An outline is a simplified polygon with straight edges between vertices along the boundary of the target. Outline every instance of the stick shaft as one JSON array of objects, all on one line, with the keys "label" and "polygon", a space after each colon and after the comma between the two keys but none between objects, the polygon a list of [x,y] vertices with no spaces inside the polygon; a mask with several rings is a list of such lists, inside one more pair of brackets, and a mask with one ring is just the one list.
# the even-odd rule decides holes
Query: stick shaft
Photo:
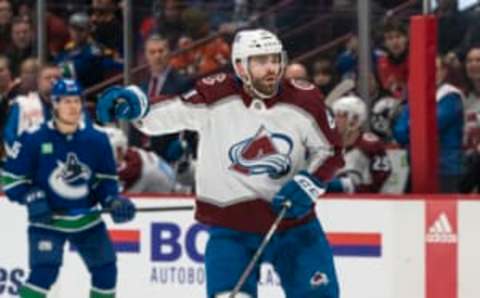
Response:
[{"label": "stick shaft", "polygon": [[[194,206],[174,206],[172,207],[140,207],[136,208],[136,212],[158,212],[177,211],[189,211],[194,210]],[[111,209],[107,208],[100,210],[102,214],[111,212]]]},{"label": "stick shaft", "polygon": [[251,273],[263,252],[270,241],[273,235],[276,231],[281,221],[284,217],[287,211],[290,207],[290,204],[284,204],[284,205],[274,222],[265,236],[262,241],[246,268],[243,272],[240,278],[231,293],[229,298],[234,298],[239,293],[241,288]]}]

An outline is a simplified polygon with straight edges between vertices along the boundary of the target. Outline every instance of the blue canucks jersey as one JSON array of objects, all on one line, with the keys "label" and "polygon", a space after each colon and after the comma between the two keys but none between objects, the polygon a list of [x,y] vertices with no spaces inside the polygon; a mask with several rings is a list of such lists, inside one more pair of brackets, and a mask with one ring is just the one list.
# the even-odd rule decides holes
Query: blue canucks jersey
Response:
[{"label": "blue canucks jersey", "polygon": [[37,128],[21,135],[13,145],[3,172],[3,178],[4,190],[10,200],[23,204],[24,195],[34,188],[39,188],[45,191],[51,208],[57,216],[51,225],[63,230],[71,228],[77,230],[90,227],[96,222],[101,222],[99,214],[90,212],[98,203],[105,205],[109,199],[118,196],[118,180],[112,148],[106,134],[98,130],[94,126],[82,124],[74,134],[63,134],[56,129],[52,120]]}]

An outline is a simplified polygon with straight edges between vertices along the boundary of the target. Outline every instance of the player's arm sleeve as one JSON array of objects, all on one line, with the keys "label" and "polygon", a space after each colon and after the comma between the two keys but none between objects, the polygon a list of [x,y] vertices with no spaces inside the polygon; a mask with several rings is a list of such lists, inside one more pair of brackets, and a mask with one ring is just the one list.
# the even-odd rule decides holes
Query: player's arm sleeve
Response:
[{"label": "player's arm sleeve", "polygon": [[463,110],[462,99],[458,94],[454,93],[450,93],[445,96],[437,103],[437,120],[438,130],[441,131],[450,126],[454,123],[463,118]]},{"label": "player's arm sleeve", "polygon": [[24,133],[21,137],[10,146],[7,151],[7,161],[2,172],[2,184],[3,190],[6,194],[9,200],[23,204],[23,200],[25,196],[33,187],[32,179],[36,161],[37,151],[37,147],[30,133]]},{"label": "player's arm sleeve", "polygon": [[135,122],[135,126],[142,132],[148,135],[159,135],[173,133],[185,130],[199,131],[208,118],[208,108],[204,101],[202,96],[194,89],[182,95],[171,97],[165,96],[157,97],[150,100],[154,102],[150,107],[150,109],[144,118]]},{"label": "player's arm sleeve", "polygon": [[315,115],[315,121],[311,121],[306,130],[305,144],[309,155],[308,164],[308,171],[318,178],[323,181],[328,181],[334,176],[336,171],[344,165],[341,141],[335,126],[334,123],[333,117],[330,112],[325,109],[323,114]]},{"label": "player's arm sleeve", "polygon": [[94,175],[94,179],[92,187],[92,191],[94,196],[103,206],[107,205],[109,200],[118,196],[119,192],[118,175],[114,158],[113,150],[106,136],[104,136],[100,141],[98,145],[97,166]]},{"label": "player's arm sleeve", "polygon": [[3,141],[9,146],[13,145],[13,144],[17,137],[18,126],[19,120],[19,109],[20,111],[18,104],[13,104],[10,108],[6,121],[3,133]]}]

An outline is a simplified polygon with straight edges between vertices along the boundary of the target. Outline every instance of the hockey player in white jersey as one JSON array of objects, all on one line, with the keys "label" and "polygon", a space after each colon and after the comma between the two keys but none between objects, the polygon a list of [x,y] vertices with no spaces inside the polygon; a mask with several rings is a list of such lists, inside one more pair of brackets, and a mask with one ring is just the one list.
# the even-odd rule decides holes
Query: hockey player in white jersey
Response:
[{"label": "hockey player in white jersey", "polygon": [[[268,30],[243,30],[236,34],[232,48],[232,61],[237,77],[221,73],[199,80],[194,90],[176,97],[151,98],[149,102],[155,102],[149,108],[146,96],[135,86],[113,88],[103,95],[97,104],[97,115],[100,121],[109,122],[115,119],[132,119],[140,130],[150,136],[190,129],[200,133],[196,179],[197,200],[196,219],[210,226],[205,258],[208,297],[231,297],[231,293],[262,239],[287,200],[292,206],[262,255],[260,262],[270,262],[280,276],[283,290],[288,298],[320,297],[325,298],[339,298],[339,289],[330,247],[314,211],[315,200],[325,192],[326,182],[343,164],[340,139],[336,131],[333,116],[329,114],[322,101],[322,94],[310,83],[282,79],[286,61],[286,55],[278,38]],[[257,297],[257,283],[259,279],[258,262],[235,297]]]},{"label": "hockey player in white jersey", "polygon": [[107,134],[114,150],[119,179],[123,192],[137,193],[146,192],[175,192],[190,193],[190,188],[177,182],[175,171],[167,162],[153,152],[134,147],[128,147],[128,141],[123,131],[115,127],[104,127],[102,128]]},{"label": "hockey player in white jersey", "polygon": [[29,223],[28,232],[30,272],[26,282],[20,289],[20,298],[45,298],[58,276],[62,262],[64,248],[66,241],[74,245],[90,273],[91,281],[90,298],[114,298],[117,275],[116,256],[105,225],[97,209],[98,205],[109,209],[114,222],[126,222],[132,220],[135,214],[134,204],[127,198],[119,196],[118,184],[113,152],[106,135],[91,125],[86,125],[82,119],[82,108],[81,89],[74,80],[58,80],[53,87],[52,98],[53,119],[36,128],[30,128],[15,141],[9,153],[2,177],[2,183],[6,194],[10,200],[25,206],[27,210]]},{"label": "hockey player in white jersey", "polygon": [[363,128],[367,119],[367,107],[363,100],[356,96],[352,95],[338,99],[333,103],[332,108],[335,115],[335,120],[345,148],[345,166],[337,171],[336,178],[329,182],[328,188],[329,192],[345,192],[349,193],[358,192],[379,192],[391,173],[391,164],[385,149],[384,143],[375,135],[369,132],[365,132]]}]

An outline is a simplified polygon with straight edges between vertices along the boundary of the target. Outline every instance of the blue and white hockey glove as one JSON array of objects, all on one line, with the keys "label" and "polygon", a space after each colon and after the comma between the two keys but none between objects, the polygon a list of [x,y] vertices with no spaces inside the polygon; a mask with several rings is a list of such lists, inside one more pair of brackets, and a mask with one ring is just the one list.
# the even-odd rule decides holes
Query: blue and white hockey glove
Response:
[{"label": "blue and white hockey glove", "polygon": [[132,121],[140,119],[145,116],[148,111],[148,99],[144,92],[137,86],[132,85],[125,88],[117,86],[111,87],[101,94],[97,104],[96,112],[98,121],[102,123],[109,123],[116,120],[128,120]]},{"label": "blue and white hockey glove", "polygon": [[294,218],[296,219],[301,218],[307,214],[311,209],[316,199],[325,193],[326,189],[326,185],[305,171],[301,171],[293,177],[293,179],[287,182],[274,197],[272,203],[273,209],[277,214],[281,211],[286,201],[290,201],[291,206],[286,213],[286,218]]},{"label": "blue and white hockey glove", "polygon": [[112,218],[115,223],[122,223],[130,221],[135,217],[136,210],[135,206],[131,200],[126,197],[120,196],[110,200],[108,204],[108,208],[110,209],[110,213]]},{"label": "blue and white hockey glove", "polygon": [[53,212],[48,202],[46,195],[44,191],[37,188],[35,188],[30,191],[24,196],[23,201],[26,204],[28,213],[28,218],[31,223],[47,223],[52,220]]}]

